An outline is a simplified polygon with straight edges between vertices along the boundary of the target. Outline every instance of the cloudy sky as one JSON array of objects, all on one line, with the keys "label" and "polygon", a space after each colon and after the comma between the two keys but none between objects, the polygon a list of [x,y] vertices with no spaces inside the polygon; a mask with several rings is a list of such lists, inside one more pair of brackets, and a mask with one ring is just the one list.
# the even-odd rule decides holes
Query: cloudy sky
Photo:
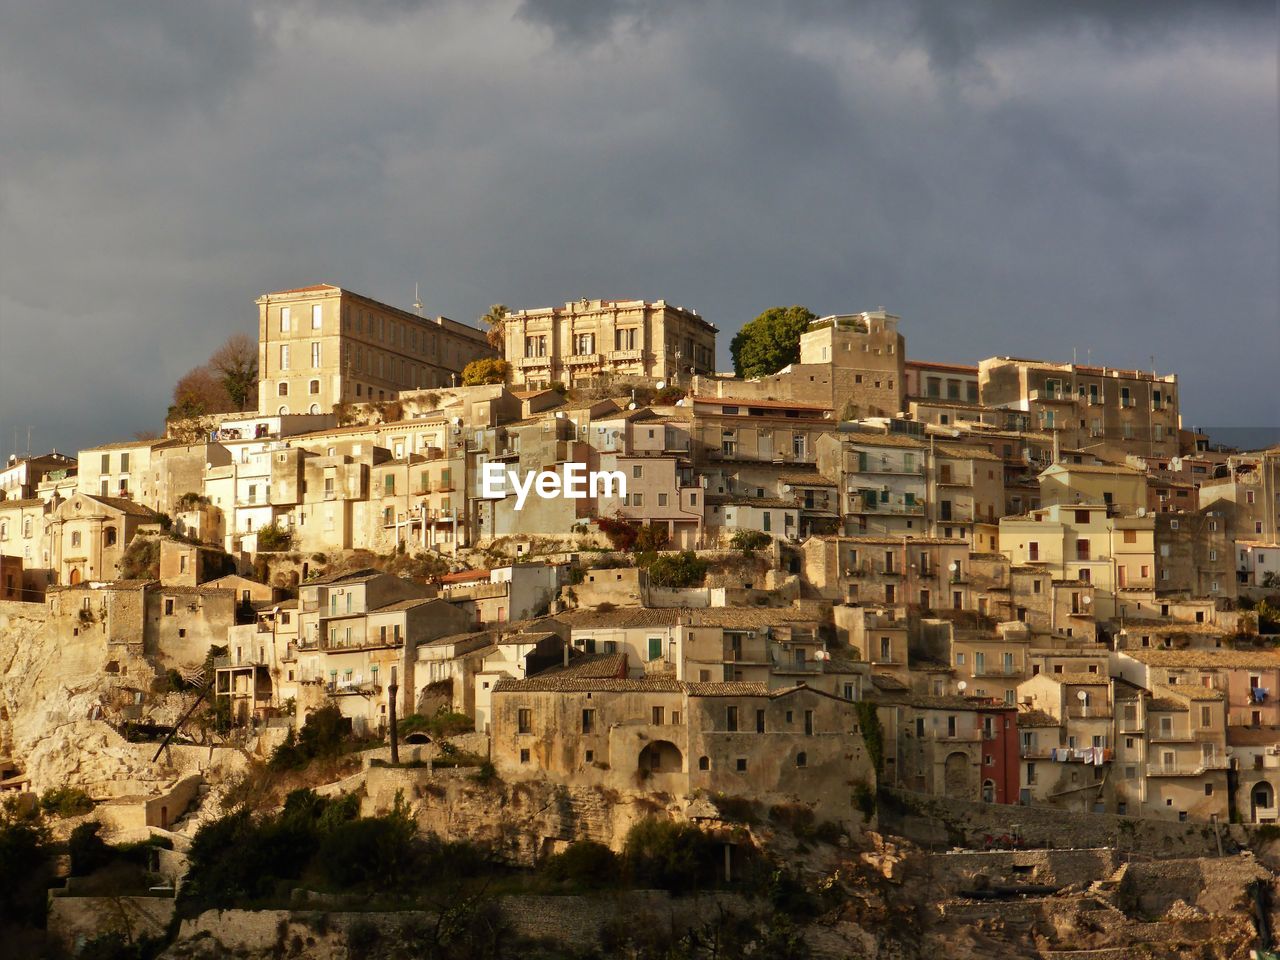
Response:
[{"label": "cloudy sky", "polygon": [[255,331],[257,294],[327,280],[407,308],[419,281],[428,311],[473,321],[493,302],[528,308],[584,297],[666,299],[695,308],[721,328],[721,365],[733,331],[765,307],[797,302],[824,313],[886,307],[902,316],[909,357],[964,362],[999,353],[1146,367],[1180,373],[1187,424],[1280,425],[1276,383],[1280,363],[1276,8],[1274,2],[1139,2],[739,0],[370,0],[0,1],[0,451],[34,427],[34,447],[71,449],[160,427],[173,382],[234,331]]}]

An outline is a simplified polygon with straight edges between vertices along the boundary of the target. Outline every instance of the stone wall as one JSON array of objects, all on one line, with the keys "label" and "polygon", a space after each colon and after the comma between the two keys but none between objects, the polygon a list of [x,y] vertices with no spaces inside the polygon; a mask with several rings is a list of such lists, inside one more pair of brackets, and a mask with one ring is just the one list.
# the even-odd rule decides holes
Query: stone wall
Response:
[{"label": "stone wall", "polygon": [[[1159,858],[1217,856],[1218,850],[1214,824],[1202,822],[1182,822],[1090,813],[1077,813],[1049,807],[989,804],[949,799],[884,787],[880,792],[878,809],[881,829],[934,849],[954,847],[985,847],[986,838],[1015,834],[1032,847],[1083,848],[1109,847]],[[1249,845],[1252,829],[1240,824],[1218,825],[1225,854]]]},{"label": "stone wall", "polygon": [[431,831],[449,839],[489,843],[513,862],[531,865],[547,854],[558,851],[574,840],[589,839],[620,849],[630,827],[646,817],[658,813],[681,816],[683,806],[672,799],[646,793],[595,788],[575,788],[543,781],[508,783],[494,778],[485,784],[475,779],[475,768],[445,769],[430,772],[422,768],[373,767],[365,771],[365,793],[361,813],[367,816],[385,813],[393,807],[397,794],[405,798],[422,831]]},{"label": "stone wall", "polygon": [[86,942],[108,932],[128,930],[135,939],[142,936],[158,936],[164,933],[174,913],[175,902],[171,897],[84,897],[52,896],[49,901],[47,928],[51,940],[70,951],[79,949]]},{"label": "stone wall", "polygon": [[1060,886],[1090,882],[1109,877],[1118,867],[1120,858],[1114,848],[1091,849],[995,851],[951,851],[933,856],[930,861],[931,877],[942,887],[953,893],[961,889],[972,889],[986,882],[997,884],[1030,884]]},{"label": "stone wall", "polygon": [[[598,942],[601,929],[615,922],[667,929],[678,933],[718,918],[724,912],[753,916],[753,905],[735,893],[712,893],[676,898],[663,891],[624,891],[596,896],[559,896],[513,895],[496,898],[499,913],[515,936],[568,943],[580,948]],[[429,912],[339,912],[299,910],[211,910],[181,922],[179,940],[191,940],[203,934],[218,941],[224,949],[238,955],[268,955],[279,946],[287,952],[296,940],[309,958],[347,957],[346,940],[348,931],[355,923],[370,924],[385,935],[393,935],[408,924],[430,924],[434,918]]]}]

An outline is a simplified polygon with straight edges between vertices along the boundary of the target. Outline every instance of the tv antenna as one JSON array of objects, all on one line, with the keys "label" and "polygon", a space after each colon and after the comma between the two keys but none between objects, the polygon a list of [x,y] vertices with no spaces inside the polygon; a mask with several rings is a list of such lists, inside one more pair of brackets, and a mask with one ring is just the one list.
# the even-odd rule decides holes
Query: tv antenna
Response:
[{"label": "tv antenna", "polygon": [[423,305],[420,299],[419,290],[419,284],[415,281],[415,298],[413,304],[415,311],[419,317],[421,317]]}]

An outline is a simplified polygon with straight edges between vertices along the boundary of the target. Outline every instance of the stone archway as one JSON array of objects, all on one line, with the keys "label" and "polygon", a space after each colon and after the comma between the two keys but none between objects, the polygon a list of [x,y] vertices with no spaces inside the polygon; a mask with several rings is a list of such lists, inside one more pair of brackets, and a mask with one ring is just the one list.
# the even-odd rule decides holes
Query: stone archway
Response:
[{"label": "stone archway", "polygon": [[1268,780],[1260,780],[1252,786],[1249,793],[1251,814],[1251,820],[1257,822],[1260,815],[1268,819],[1275,818],[1275,790]]},{"label": "stone archway", "polygon": [[640,771],[650,773],[678,773],[683,771],[683,755],[679,748],[672,742],[664,740],[659,740],[648,743],[639,754],[638,765]]},{"label": "stone archway", "polygon": [[944,795],[949,798],[960,799],[973,799],[973,793],[971,788],[970,759],[964,752],[954,752],[946,757],[944,765]]}]

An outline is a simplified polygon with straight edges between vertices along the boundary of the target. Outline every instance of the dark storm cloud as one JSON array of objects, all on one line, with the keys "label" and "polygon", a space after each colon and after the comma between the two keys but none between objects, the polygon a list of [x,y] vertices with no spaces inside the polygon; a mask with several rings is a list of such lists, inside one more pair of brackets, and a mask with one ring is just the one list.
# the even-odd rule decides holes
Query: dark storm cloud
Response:
[{"label": "dark storm cloud", "polygon": [[421,0],[75,4],[57,1],[0,5],[0,451],[35,425],[37,446],[81,446],[159,426],[173,381],[235,330],[254,330],[256,294],[325,279],[407,306],[418,280],[429,309],[470,320],[494,302],[533,307],[584,296],[665,298],[696,307],[722,328],[722,363],[736,327],[768,305],[801,302],[820,312],[886,306],[902,315],[910,356],[968,361],[999,352],[1145,366],[1181,373],[1186,418],[1200,422],[1279,422],[1271,383],[1280,345],[1277,303],[1276,63],[1274,10],[1260,4],[795,2],[632,0]]}]

